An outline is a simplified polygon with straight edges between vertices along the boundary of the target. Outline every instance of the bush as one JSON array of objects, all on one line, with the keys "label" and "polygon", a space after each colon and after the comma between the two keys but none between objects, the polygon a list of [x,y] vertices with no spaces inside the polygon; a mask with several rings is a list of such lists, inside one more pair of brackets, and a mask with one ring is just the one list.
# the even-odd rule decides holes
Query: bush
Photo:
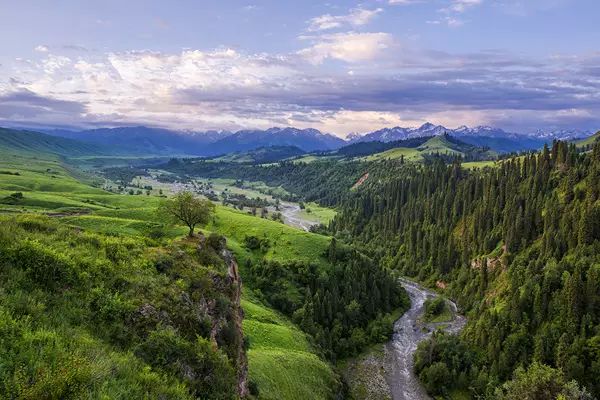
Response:
[{"label": "bush", "polygon": [[179,337],[173,329],[159,329],[152,332],[146,341],[137,348],[136,354],[150,364],[169,371],[186,382],[195,396],[207,399],[235,399],[237,382],[234,370],[229,364],[226,357],[219,351],[214,349],[210,342],[204,338],[198,337],[196,342],[188,342]]},{"label": "bush", "polygon": [[218,253],[219,253],[226,248],[226,238],[222,235],[212,232],[208,237],[206,242],[208,246],[209,246],[213,249]]},{"label": "bush", "polygon": [[54,288],[71,284],[75,282],[76,278],[76,271],[71,259],[51,248],[45,246],[37,241],[28,239],[21,242],[8,252],[11,264],[18,268],[26,271],[30,279],[35,283],[48,288]]},{"label": "bush", "polygon": [[426,320],[435,318],[444,312],[447,306],[445,300],[440,297],[433,299],[427,299],[424,304],[425,309],[425,313],[424,315]]},{"label": "bush", "polygon": [[260,392],[259,389],[257,382],[253,380],[250,380],[248,384],[249,393],[254,396],[258,397]]},{"label": "bush", "polygon": [[428,392],[435,395],[443,394],[447,390],[451,383],[451,375],[445,363],[437,362],[423,369],[419,376],[425,387]]},{"label": "bush", "polygon": [[21,203],[24,198],[24,197],[22,192],[15,192],[4,198],[3,198],[1,202],[5,204],[13,205]]}]

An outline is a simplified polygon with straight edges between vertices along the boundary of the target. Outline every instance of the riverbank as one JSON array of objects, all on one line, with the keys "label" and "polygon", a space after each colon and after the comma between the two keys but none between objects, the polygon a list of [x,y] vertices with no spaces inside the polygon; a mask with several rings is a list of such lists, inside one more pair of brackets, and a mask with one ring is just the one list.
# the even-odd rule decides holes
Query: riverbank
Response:
[{"label": "riverbank", "polygon": [[348,362],[343,369],[345,378],[348,383],[351,398],[357,399],[425,400],[431,398],[422,387],[417,377],[413,371],[413,360],[418,344],[429,337],[435,330],[440,329],[450,333],[459,333],[466,323],[466,318],[458,314],[456,304],[446,299],[453,317],[447,322],[425,322],[424,315],[424,306],[426,299],[436,299],[440,295],[423,287],[417,283],[404,278],[399,281],[408,293],[411,301],[411,306],[409,310],[396,320],[394,327],[394,332],[391,340],[387,343],[375,346],[353,360]]}]

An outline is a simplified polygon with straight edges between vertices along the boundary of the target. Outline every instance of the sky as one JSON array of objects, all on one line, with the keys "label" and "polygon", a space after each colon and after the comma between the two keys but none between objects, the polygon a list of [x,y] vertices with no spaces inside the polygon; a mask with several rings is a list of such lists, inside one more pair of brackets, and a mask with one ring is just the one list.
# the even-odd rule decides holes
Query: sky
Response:
[{"label": "sky", "polygon": [[417,126],[428,121],[449,127],[489,125],[513,132],[564,129],[600,130],[600,2],[596,0],[435,0],[295,1],[109,0],[95,1],[61,0],[0,1],[0,126],[85,128],[142,125],[197,131],[212,129],[232,130],[278,126],[310,127],[341,136],[395,126]]}]

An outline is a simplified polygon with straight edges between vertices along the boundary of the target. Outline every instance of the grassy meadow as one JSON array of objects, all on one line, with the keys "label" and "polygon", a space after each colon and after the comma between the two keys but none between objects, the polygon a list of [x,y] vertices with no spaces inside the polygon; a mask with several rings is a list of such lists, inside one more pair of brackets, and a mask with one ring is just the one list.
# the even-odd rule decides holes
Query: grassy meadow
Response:
[{"label": "grassy meadow", "polygon": [[[151,247],[166,244],[185,234],[186,228],[179,226],[163,226],[155,211],[162,198],[152,195],[131,195],[110,193],[101,189],[102,181],[77,172],[56,156],[2,154],[0,160],[0,211],[8,216],[29,213],[55,215],[54,221],[62,226],[71,226],[109,238],[114,236],[137,241]],[[257,383],[260,391],[259,398],[270,399],[285,399],[329,398],[338,386],[337,377],[330,365],[318,356],[305,335],[286,318],[256,300],[247,287],[243,293],[242,303],[245,312],[244,331],[250,342],[248,353],[250,378]],[[330,238],[306,232],[272,221],[249,215],[244,212],[218,205],[215,217],[204,231],[221,233],[227,237],[229,246],[237,256],[242,272],[245,258],[264,256],[268,259],[282,261],[297,259],[327,264],[322,256],[329,243]],[[271,245],[266,254],[254,254],[243,246],[245,235],[267,236]],[[106,363],[108,370],[114,363],[135,364],[125,356],[112,354],[95,345],[94,351],[104,355],[97,361]],[[91,344],[85,333],[75,333],[74,340]],[[22,192],[23,198],[13,203],[9,198],[14,192]],[[314,213],[319,216],[326,215],[327,211],[314,206]],[[161,380],[148,372],[148,380]]]}]

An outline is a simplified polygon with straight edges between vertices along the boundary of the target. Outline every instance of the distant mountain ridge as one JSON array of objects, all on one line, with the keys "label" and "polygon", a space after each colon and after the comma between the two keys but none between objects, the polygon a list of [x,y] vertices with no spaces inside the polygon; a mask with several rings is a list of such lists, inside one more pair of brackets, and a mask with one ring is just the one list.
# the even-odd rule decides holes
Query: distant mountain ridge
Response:
[{"label": "distant mountain ridge", "polygon": [[407,128],[401,127],[385,128],[362,135],[352,135],[351,143],[367,142],[372,141],[390,142],[423,137],[438,136],[446,133],[466,143],[480,147],[488,147],[501,153],[515,152],[527,150],[537,150],[547,143],[555,139],[572,140],[589,136],[592,133],[580,130],[541,130],[528,134],[521,134],[504,131],[503,129],[486,126],[467,127],[463,125],[455,129],[447,128],[441,125],[435,125],[431,123],[426,123],[419,127],[411,127]]},{"label": "distant mountain ridge", "polygon": [[530,133],[520,133],[508,132],[502,129],[489,126],[484,126],[468,127],[464,125],[454,129],[448,128],[441,125],[435,125],[428,122],[418,127],[399,127],[385,128],[361,135],[355,134],[351,136],[351,142],[378,141],[387,142],[391,141],[408,139],[417,137],[436,136],[445,133],[458,137],[478,136],[507,138],[516,139],[554,139],[569,140],[583,138],[591,135],[592,131],[576,130],[540,130]]},{"label": "distant mountain ridge", "polygon": [[208,145],[232,133],[225,131],[186,132],[140,126],[135,127],[104,128],[82,131],[50,130],[45,132],[51,135],[73,139],[96,145],[110,147],[113,154],[142,155],[200,155],[204,153]]},{"label": "distant mountain ridge", "polygon": [[349,144],[369,142],[381,142],[386,143],[403,140],[444,135],[446,133],[468,144],[479,147],[487,147],[499,153],[503,153],[536,150],[555,139],[574,140],[589,137],[592,133],[580,130],[541,130],[528,134],[519,134],[488,126],[467,127],[463,126],[453,129],[430,123],[426,123],[417,128],[398,127],[384,128],[362,135],[352,134],[345,140],[331,134],[323,133],[316,129],[302,129],[291,127],[282,128],[276,127],[264,130],[256,129],[246,129],[235,132],[211,130],[207,131],[179,131],[141,126],[97,129],[80,131],[58,130],[43,130],[46,134],[76,140],[99,147],[101,152],[116,155],[143,156],[190,156],[213,157],[236,152],[244,152],[263,147],[282,146],[294,146],[306,152],[336,150]]},{"label": "distant mountain ridge", "polygon": [[303,155],[307,153],[296,146],[269,146],[267,147],[261,147],[246,151],[234,152],[221,156],[213,158],[207,158],[208,160],[232,162],[256,164],[272,163]]},{"label": "distant mountain ridge", "polygon": [[346,144],[344,140],[332,135],[322,133],[315,129],[281,128],[272,128],[265,130],[243,130],[235,132],[221,131],[186,132],[139,126],[137,127],[106,128],[82,131],[48,130],[48,134],[81,141],[102,146],[109,146],[115,154],[148,155],[168,155],[215,156],[235,152],[247,151],[262,147],[279,146],[294,146],[306,152],[318,150],[331,150],[336,149]]},{"label": "distant mountain ridge", "polygon": [[280,146],[295,146],[306,152],[321,150],[334,150],[346,144],[345,140],[329,134],[325,134],[315,129],[281,128],[271,128],[266,130],[242,130],[221,139],[211,144],[208,149],[215,154],[222,154],[234,151],[246,151],[261,147]]}]

